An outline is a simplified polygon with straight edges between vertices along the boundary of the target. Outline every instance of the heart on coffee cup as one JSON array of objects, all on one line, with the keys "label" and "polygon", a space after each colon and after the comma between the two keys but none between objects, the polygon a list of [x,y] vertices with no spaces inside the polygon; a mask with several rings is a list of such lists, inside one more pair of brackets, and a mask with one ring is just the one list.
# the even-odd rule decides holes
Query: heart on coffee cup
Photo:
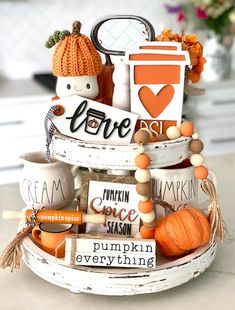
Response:
[{"label": "heart on coffee cup", "polygon": [[173,86],[171,85],[164,85],[156,95],[153,92],[148,86],[144,86],[139,89],[138,95],[142,104],[151,116],[151,117],[155,118],[159,116],[162,113],[172,100],[174,96],[175,90]]}]

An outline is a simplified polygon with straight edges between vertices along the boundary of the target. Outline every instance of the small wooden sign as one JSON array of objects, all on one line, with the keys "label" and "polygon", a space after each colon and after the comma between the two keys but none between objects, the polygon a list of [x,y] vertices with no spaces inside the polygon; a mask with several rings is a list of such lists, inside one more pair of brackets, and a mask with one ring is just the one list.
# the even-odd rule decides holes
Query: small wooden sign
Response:
[{"label": "small wooden sign", "polygon": [[140,218],[138,208],[138,197],[136,193],[136,185],[132,184],[118,183],[105,182],[97,181],[90,181],[88,185],[87,202],[87,207],[86,214],[102,214],[106,215],[106,223],[102,225],[98,225],[89,223],[86,224],[86,233],[94,232],[98,232],[110,234],[114,234],[126,236],[135,236],[139,230],[140,226]]},{"label": "small wooden sign", "polygon": [[182,113],[183,95],[184,84],[185,66],[190,64],[188,52],[181,50],[181,44],[173,42],[145,42],[139,46],[139,49],[132,51],[126,52],[126,63],[130,65],[130,77],[131,99],[131,112],[138,113],[139,117],[138,127],[147,127],[155,134],[165,133],[168,127],[174,125],[180,125]]},{"label": "small wooden sign", "polygon": [[52,121],[56,127],[62,134],[78,139],[88,141],[108,143],[118,143],[125,144],[131,141],[137,119],[137,114],[132,113],[115,108],[78,96],[70,96],[57,100],[55,104],[63,106],[65,112],[61,115],[53,115]]},{"label": "small wooden sign", "polygon": [[77,265],[92,266],[113,267],[136,268],[156,268],[156,245],[155,240],[151,239],[147,240],[145,239],[123,238],[109,238],[105,236],[94,236],[84,235],[70,235],[66,239],[65,258],[65,263],[71,266]]}]

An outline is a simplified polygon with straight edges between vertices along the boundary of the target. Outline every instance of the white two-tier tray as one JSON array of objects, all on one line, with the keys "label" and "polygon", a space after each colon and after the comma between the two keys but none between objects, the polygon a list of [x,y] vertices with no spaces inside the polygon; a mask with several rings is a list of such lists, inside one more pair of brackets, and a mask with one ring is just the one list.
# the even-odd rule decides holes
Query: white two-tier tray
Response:
[{"label": "white two-tier tray", "polygon": [[[206,270],[211,264],[215,258],[216,254],[217,244],[212,245],[208,244],[181,258],[171,260],[164,258],[158,253],[157,256],[157,268],[153,269],[139,269],[84,267],[79,267],[73,268],[66,266],[62,259],[57,259],[43,251],[32,241],[30,237],[26,237],[22,243],[23,259],[27,266],[36,274],[47,281],[76,293],[84,292],[89,293],[105,295],[130,295],[150,293],[162,291],[182,284],[198,276]],[[52,141],[52,146],[53,156],[62,161],[70,164],[82,167],[114,171],[115,170],[136,170],[134,159],[137,151],[138,145],[133,143],[126,145],[115,145],[95,143],[89,143],[71,138],[55,132]],[[146,151],[149,155],[151,159],[150,169],[170,166],[181,162],[185,159],[189,157],[189,146],[190,138],[182,137],[178,139],[164,142],[152,143],[146,145]]]}]

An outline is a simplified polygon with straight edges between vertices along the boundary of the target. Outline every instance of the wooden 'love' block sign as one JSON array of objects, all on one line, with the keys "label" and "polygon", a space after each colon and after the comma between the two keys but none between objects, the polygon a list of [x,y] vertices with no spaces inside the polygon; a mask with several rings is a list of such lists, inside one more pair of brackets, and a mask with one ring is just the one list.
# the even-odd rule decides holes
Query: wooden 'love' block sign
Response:
[{"label": "wooden 'love' block sign", "polygon": [[124,238],[114,237],[110,238],[105,235],[92,236],[81,234],[79,235],[71,235],[66,238],[65,257],[65,263],[70,266],[80,265],[91,266],[113,267],[136,268],[155,268],[156,264],[156,243],[154,239],[146,239]]},{"label": "wooden 'love' block sign", "polygon": [[57,100],[55,104],[64,107],[64,113],[61,115],[53,115],[52,121],[56,127],[62,134],[78,139],[92,142],[113,143],[125,144],[130,142],[135,129],[136,121],[138,116],[136,114],[132,113],[108,106],[92,100],[90,100],[80,96],[70,96]]},{"label": "wooden 'love' block sign", "polygon": [[131,112],[138,113],[139,117],[138,124],[138,128],[147,127],[155,134],[165,133],[168,127],[174,125],[179,125],[181,122],[183,98],[184,81],[185,75],[185,66],[190,64],[188,52],[181,50],[181,44],[173,42],[145,42],[138,47],[140,48],[133,51],[129,51],[126,55],[126,63],[130,65],[130,77],[131,99]]}]

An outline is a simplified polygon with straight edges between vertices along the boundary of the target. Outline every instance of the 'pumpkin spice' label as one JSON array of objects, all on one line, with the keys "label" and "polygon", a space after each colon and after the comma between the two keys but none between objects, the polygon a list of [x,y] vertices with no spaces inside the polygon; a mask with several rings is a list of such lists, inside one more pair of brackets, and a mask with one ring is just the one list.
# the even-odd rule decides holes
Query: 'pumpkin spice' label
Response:
[{"label": "'pumpkin spice' label", "polygon": [[95,181],[89,181],[88,195],[87,214],[106,214],[106,222],[104,225],[87,223],[86,226],[86,232],[99,232],[118,235],[129,236],[134,236],[139,230],[140,223],[140,219],[138,209],[138,201],[136,194],[135,185],[133,184],[114,183]]}]

